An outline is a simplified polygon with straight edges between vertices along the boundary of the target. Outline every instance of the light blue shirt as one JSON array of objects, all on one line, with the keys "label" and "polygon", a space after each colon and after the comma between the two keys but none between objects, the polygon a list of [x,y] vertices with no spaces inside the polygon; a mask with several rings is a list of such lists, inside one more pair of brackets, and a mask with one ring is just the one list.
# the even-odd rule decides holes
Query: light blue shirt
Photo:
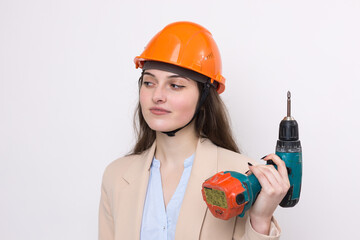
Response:
[{"label": "light blue shirt", "polygon": [[164,202],[160,170],[160,161],[154,158],[151,165],[150,174],[143,213],[140,237],[141,240],[171,240],[175,239],[175,233],[178,217],[191,171],[194,158],[194,154],[184,161],[184,170],[176,190],[165,209]]}]

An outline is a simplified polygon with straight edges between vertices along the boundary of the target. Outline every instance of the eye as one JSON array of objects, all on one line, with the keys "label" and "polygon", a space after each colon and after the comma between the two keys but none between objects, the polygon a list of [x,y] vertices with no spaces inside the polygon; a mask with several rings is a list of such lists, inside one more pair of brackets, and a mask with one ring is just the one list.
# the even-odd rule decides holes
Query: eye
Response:
[{"label": "eye", "polygon": [[143,85],[144,85],[148,87],[152,86],[155,84],[149,81],[143,81]]},{"label": "eye", "polygon": [[171,87],[175,89],[180,89],[185,87],[186,86],[175,84],[171,84]]}]

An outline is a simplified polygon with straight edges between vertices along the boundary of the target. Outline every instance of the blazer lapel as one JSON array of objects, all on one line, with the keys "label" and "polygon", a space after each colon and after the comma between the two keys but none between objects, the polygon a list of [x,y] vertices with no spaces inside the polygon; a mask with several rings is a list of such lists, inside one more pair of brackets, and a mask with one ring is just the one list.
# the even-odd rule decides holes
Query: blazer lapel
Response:
[{"label": "blazer lapel", "polygon": [[[123,206],[118,207],[123,211],[119,213],[123,220],[125,216],[129,216],[126,221],[127,222],[122,222],[124,231],[119,231],[123,239],[140,239],[140,234],[142,218],[144,204],[150,172],[150,168],[154,154],[156,146],[156,142],[155,141],[151,148],[141,155],[139,157],[129,168],[127,172],[123,175],[123,179],[129,184],[127,188],[123,191],[125,196]],[[124,236],[123,233],[129,233],[129,236]]]},{"label": "blazer lapel", "polygon": [[210,140],[200,138],[197,147],[191,174],[183,201],[177,224],[175,239],[179,240],[188,239],[186,240],[199,239],[200,233],[207,209],[207,205],[203,200],[201,190],[203,182],[217,172],[217,148]]}]

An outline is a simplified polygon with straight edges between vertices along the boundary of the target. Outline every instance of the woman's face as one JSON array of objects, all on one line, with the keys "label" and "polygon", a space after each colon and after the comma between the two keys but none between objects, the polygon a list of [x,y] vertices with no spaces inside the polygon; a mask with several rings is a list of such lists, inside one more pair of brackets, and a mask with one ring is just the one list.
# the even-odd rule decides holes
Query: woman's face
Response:
[{"label": "woman's face", "polygon": [[171,131],[184,126],[191,120],[195,112],[195,111],[199,97],[199,91],[196,82],[190,79],[185,78],[173,73],[155,69],[149,69],[144,72],[143,81],[140,90],[140,104],[144,118],[150,128],[156,131],[166,132]]}]

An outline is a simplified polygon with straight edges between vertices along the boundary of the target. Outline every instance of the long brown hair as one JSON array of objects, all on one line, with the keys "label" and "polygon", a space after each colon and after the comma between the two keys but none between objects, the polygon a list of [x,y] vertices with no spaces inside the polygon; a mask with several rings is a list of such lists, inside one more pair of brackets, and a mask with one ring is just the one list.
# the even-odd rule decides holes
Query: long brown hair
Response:
[{"label": "long brown hair", "polygon": [[[232,151],[240,153],[240,151],[235,141],[230,127],[230,123],[226,107],[221,98],[214,87],[211,87],[209,94],[201,107],[199,112],[194,120],[195,122],[195,129],[199,137],[207,138],[216,145]],[[147,124],[142,114],[140,102],[138,104],[134,116],[134,127],[136,135],[136,143],[130,154],[139,154],[151,147],[156,138],[156,133]],[[198,82],[197,84],[200,92],[202,92],[203,84]],[[139,89],[141,88],[142,82],[142,77],[139,78]]]}]

